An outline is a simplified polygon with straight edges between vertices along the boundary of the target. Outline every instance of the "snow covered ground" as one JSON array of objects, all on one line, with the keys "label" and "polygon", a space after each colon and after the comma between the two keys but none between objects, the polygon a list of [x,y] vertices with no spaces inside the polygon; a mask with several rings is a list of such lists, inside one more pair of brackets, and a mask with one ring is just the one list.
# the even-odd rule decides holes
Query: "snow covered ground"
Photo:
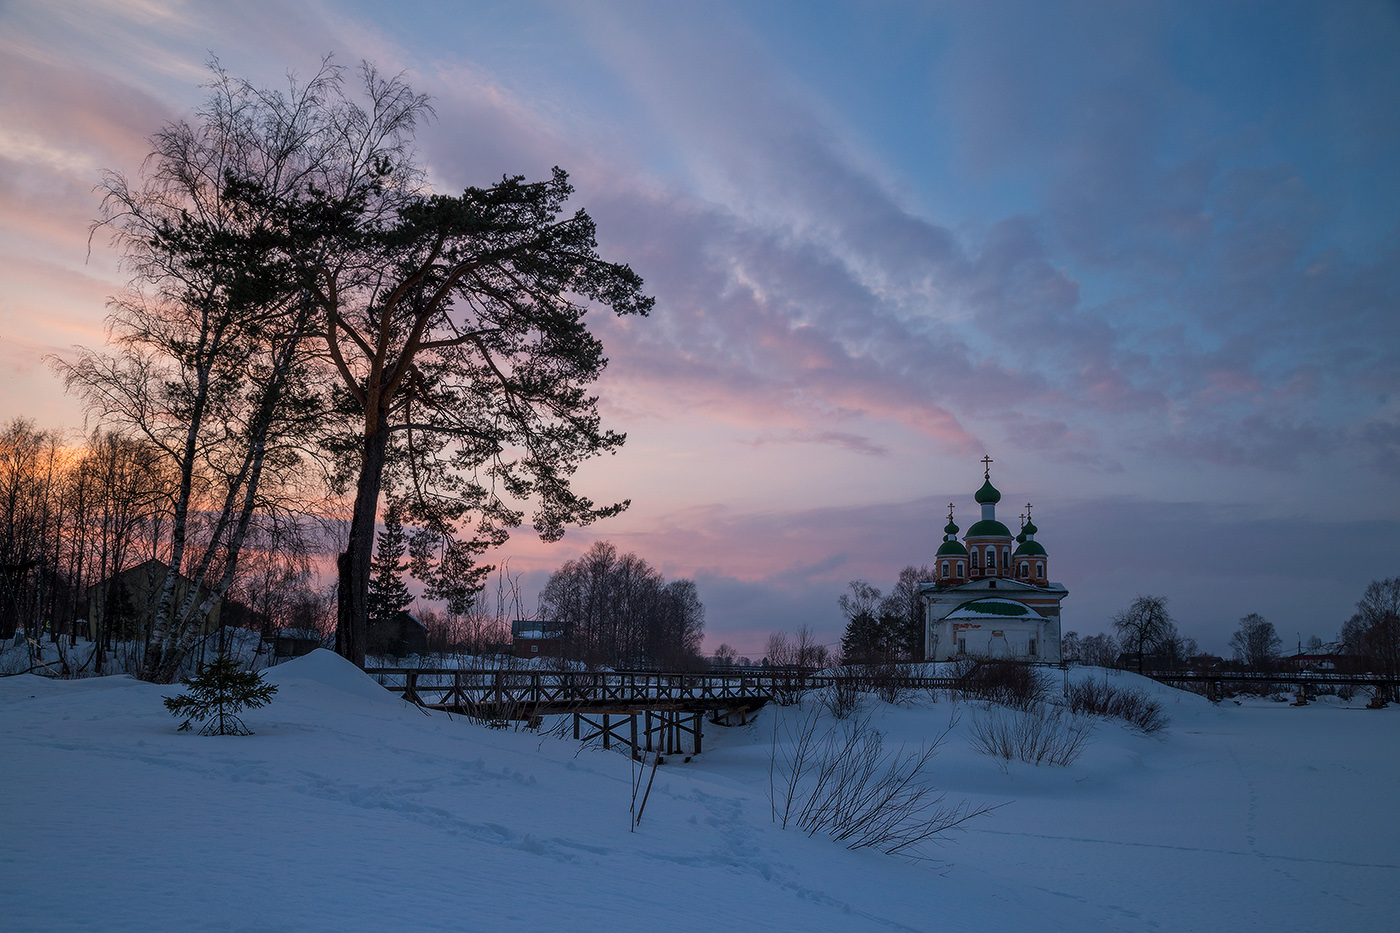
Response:
[{"label": "snow covered ground", "polygon": [[801,712],[769,707],[746,728],[707,727],[705,753],[688,763],[671,757],[660,768],[640,828],[628,832],[633,765],[627,756],[529,732],[495,731],[405,705],[330,652],[320,651],[266,672],[282,688],[271,706],[244,715],[255,736],[205,738],[177,731],[160,698],[174,690],[120,677],[58,682],[28,675],[0,679],[0,929],[8,930],[1179,930],[1373,930],[1393,928],[1400,909],[1400,711],[1345,708],[1335,700],[1301,708],[1261,700],[1220,706],[1121,674],[1165,699],[1172,721],[1166,736],[1144,737],[1105,721],[1082,757],[1068,769],[997,763],[969,747],[970,708],[924,698],[902,708],[865,699],[889,746],[924,740],[960,716],[935,762],[935,779],[953,800],[1006,805],[951,835],[938,864],[912,863],[774,826],[765,794],[773,721]]}]

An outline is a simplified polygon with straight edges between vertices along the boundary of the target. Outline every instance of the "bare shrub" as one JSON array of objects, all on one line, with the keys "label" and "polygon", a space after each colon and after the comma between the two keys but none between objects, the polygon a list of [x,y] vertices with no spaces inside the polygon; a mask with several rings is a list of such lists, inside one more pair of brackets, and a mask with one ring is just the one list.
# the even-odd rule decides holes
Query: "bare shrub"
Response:
[{"label": "bare shrub", "polygon": [[843,720],[847,718],[859,708],[861,692],[858,676],[849,668],[840,668],[835,671],[836,679],[824,689],[821,695],[821,704],[831,715],[834,719]]},{"label": "bare shrub", "polygon": [[1093,721],[1058,707],[1041,705],[1028,709],[1010,709],[993,707],[974,713],[970,724],[971,744],[977,750],[1005,761],[1017,760],[1036,765],[1044,764],[1067,766],[1075,761],[1082,753],[1094,731]]},{"label": "bare shrub", "polygon": [[776,725],[770,767],[770,802],[774,821],[786,828],[791,820],[810,836],[822,832],[851,849],[870,848],[915,859],[927,858],[921,847],[972,818],[990,811],[992,807],[975,808],[967,802],[948,804],[944,794],[935,793],[925,780],[929,765],[948,730],[914,751],[883,751],[883,734],[871,727],[868,717],[851,719],[817,739],[815,711],[787,727],[788,743],[780,745]]},{"label": "bare shrub", "polygon": [[1070,686],[1068,695],[1069,707],[1073,713],[1103,716],[1122,720],[1144,734],[1152,734],[1162,731],[1169,722],[1162,704],[1140,689],[1117,687],[1104,680],[1085,679]]},{"label": "bare shrub", "polygon": [[1038,669],[1029,665],[1008,661],[979,658],[964,658],[955,663],[953,675],[957,682],[952,691],[963,698],[984,701],[1023,710],[1028,710],[1043,704],[1049,695],[1049,682]]},{"label": "bare shrub", "polygon": [[872,692],[883,701],[892,705],[896,705],[906,700],[913,691],[908,685],[913,669],[909,663],[885,662],[865,666],[866,674]]}]

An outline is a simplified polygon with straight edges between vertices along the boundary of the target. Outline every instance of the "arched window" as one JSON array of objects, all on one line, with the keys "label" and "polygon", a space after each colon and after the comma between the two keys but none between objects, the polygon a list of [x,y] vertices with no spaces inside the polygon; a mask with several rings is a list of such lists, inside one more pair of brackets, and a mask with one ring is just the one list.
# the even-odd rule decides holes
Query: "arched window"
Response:
[{"label": "arched window", "polygon": [[1027,579],[1030,575],[1030,566],[1029,562],[1023,561],[1020,565],[1020,576]]},{"label": "arched window", "polygon": [[962,561],[955,562],[955,567],[956,577],[960,579],[964,576],[964,566]]},{"label": "arched window", "polygon": [[971,565],[972,569],[979,569],[979,564],[980,550],[977,548],[971,548]]},{"label": "arched window", "polygon": [[991,571],[996,569],[996,549],[993,547],[988,547],[986,551],[986,569]]},{"label": "arched window", "polygon": [[941,576],[945,577],[945,578],[949,576],[949,564],[946,560],[942,563]]}]

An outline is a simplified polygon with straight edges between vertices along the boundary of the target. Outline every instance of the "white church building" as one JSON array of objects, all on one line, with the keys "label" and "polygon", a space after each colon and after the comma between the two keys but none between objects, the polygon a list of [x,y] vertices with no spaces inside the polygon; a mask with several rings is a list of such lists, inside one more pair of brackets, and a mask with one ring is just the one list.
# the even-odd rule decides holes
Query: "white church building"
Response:
[{"label": "white church building", "polygon": [[935,580],[919,587],[925,611],[926,659],[944,661],[967,655],[1024,660],[1059,662],[1061,658],[1060,602],[1069,594],[1063,585],[1048,580],[1046,549],[1034,539],[1038,531],[1030,516],[1031,506],[1028,502],[1019,535],[1013,535],[1007,526],[996,519],[995,509],[1002,496],[990,481],[990,457],[984,461],[984,484],[974,496],[981,510],[981,519],[972,525],[960,542],[950,502],[948,521],[934,564]]}]

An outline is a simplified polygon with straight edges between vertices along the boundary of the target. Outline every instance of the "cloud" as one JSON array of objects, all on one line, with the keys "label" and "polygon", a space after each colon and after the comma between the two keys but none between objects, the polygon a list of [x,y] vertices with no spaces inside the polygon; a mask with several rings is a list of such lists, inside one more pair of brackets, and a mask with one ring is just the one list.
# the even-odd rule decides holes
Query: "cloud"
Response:
[{"label": "cloud", "polygon": [[872,442],[869,438],[844,432],[822,431],[790,432],[778,435],[763,435],[741,442],[752,446],[810,444],[822,444],[877,457],[887,457],[891,453],[888,447]]}]

